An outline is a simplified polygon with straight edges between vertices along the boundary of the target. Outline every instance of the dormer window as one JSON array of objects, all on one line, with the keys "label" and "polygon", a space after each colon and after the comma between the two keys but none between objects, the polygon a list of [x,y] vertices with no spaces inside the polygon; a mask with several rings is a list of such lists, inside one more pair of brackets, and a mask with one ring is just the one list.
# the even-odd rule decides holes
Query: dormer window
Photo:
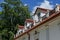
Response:
[{"label": "dormer window", "polygon": [[28,29],[33,26],[33,23],[26,23],[26,25],[27,29]]},{"label": "dormer window", "polygon": [[31,27],[27,26],[27,30],[28,29]]},{"label": "dormer window", "polygon": [[38,20],[38,15],[35,15],[33,19],[34,19],[36,23],[40,20]]},{"label": "dormer window", "polygon": [[41,21],[46,18],[46,13],[41,12],[41,13],[36,14],[38,15],[38,22]]},{"label": "dormer window", "polygon": [[56,12],[59,11],[59,7],[58,6],[55,8]]},{"label": "dormer window", "polygon": [[30,24],[26,22],[25,21],[25,26],[28,30],[30,25]]},{"label": "dormer window", "polygon": [[24,28],[24,26],[18,25],[19,32],[18,30],[18,32],[19,34],[23,32]]},{"label": "dormer window", "polygon": [[19,33],[20,35],[20,32]]},{"label": "dormer window", "polygon": [[34,26],[33,23],[31,23],[31,27]]},{"label": "dormer window", "polygon": [[25,23],[25,27],[28,29],[32,27],[34,25],[34,21],[30,19],[26,19]]},{"label": "dormer window", "polygon": [[19,34],[22,33],[23,33],[22,29],[19,33]]},{"label": "dormer window", "polygon": [[[34,14],[35,17],[33,18],[36,22],[37,23],[42,21],[42,17],[46,15],[47,18],[49,16],[49,10],[48,9],[43,9],[43,8],[37,8]],[[48,14],[47,13],[48,13]],[[46,14],[47,14],[47,15]]]},{"label": "dormer window", "polygon": [[39,22],[43,20],[39,20],[46,14],[42,12],[40,12],[38,13],[36,19],[37,17],[39,18],[35,21],[38,22]]},{"label": "dormer window", "polygon": [[43,17],[46,13],[41,12],[41,15],[39,16]]},{"label": "dormer window", "polygon": [[38,18],[38,23],[40,20],[40,13],[37,14]]},{"label": "dormer window", "polygon": [[40,13],[37,14],[40,19]]},{"label": "dormer window", "polygon": [[42,20],[43,20],[47,18],[45,14],[42,18]]},{"label": "dormer window", "polygon": [[55,9],[56,12],[60,11],[60,6],[58,4]]}]

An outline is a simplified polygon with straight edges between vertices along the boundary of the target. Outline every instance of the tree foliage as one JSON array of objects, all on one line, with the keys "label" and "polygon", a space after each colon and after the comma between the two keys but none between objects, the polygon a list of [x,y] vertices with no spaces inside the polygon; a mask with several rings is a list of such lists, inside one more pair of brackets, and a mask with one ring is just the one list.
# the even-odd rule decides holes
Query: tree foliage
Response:
[{"label": "tree foliage", "polygon": [[2,40],[13,40],[14,34],[16,34],[17,30],[17,24],[24,25],[25,20],[28,18],[30,18],[30,13],[28,9],[28,6],[24,6],[22,2],[19,0],[4,0],[4,3],[1,3],[0,5],[3,9],[0,15],[0,33],[2,37]]}]

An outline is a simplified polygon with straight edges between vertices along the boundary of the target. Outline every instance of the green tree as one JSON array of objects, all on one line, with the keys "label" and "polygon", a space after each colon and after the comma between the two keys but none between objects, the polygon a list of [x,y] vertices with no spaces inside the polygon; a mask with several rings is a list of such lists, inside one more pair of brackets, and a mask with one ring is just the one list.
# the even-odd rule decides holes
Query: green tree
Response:
[{"label": "green tree", "polygon": [[16,27],[17,24],[24,25],[25,20],[28,18],[30,18],[30,13],[28,9],[28,6],[24,6],[22,2],[19,0],[4,0],[4,3],[1,3],[0,6],[3,8],[2,13],[3,14],[0,14],[1,15],[0,26],[0,33],[2,37],[2,40],[13,40],[15,33],[16,35],[17,29],[17,25]]}]

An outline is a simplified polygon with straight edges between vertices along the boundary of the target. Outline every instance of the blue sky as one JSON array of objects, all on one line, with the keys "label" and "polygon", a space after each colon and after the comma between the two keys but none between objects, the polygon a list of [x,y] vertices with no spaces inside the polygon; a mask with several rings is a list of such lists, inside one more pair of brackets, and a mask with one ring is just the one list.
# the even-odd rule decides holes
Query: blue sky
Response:
[{"label": "blue sky", "polygon": [[[53,6],[57,4],[60,4],[60,0],[20,0],[22,1],[24,5],[28,5],[29,6],[29,10],[32,11],[33,11],[36,6],[41,6],[41,8],[43,4],[44,6],[44,1],[48,2],[47,5],[48,6]],[[2,1],[4,0],[0,0],[0,3],[4,2]],[[0,7],[0,12],[2,10]],[[45,5],[46,5],[46,4],[45,3]]]},{"label": "blue sky", "polygon": [[[4,2],[2,1],[4,0],[0,0],[0,3]],[[0,8],[0,12],[2,10],[1,6]]]}]

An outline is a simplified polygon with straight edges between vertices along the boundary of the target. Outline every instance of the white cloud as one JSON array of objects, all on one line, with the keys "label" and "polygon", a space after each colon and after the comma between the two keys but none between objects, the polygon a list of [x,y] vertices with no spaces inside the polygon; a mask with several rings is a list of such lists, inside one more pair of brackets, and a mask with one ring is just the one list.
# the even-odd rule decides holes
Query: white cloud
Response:
[{"label": "white cloud", "polygon": [[32,13],[34,13],[37,7],[48,9],[51,9],[49,10],[53,9],[53,6],[55,5],[51,5],[49,1],[45,0],[43,1],[45,2],[40,3],[40,6],[35,6],[33,9]]},{"label": "white cloud", "polygon": [[27,4],[24,4],[24,6],[27,6]]},{"label": "white cloud", "polygon": [[53,9],[53,5],[51,5],[49,1],[45,0],[43,1],[45,2],[41,3],[40,7],[43,8],[49,9]]}]

